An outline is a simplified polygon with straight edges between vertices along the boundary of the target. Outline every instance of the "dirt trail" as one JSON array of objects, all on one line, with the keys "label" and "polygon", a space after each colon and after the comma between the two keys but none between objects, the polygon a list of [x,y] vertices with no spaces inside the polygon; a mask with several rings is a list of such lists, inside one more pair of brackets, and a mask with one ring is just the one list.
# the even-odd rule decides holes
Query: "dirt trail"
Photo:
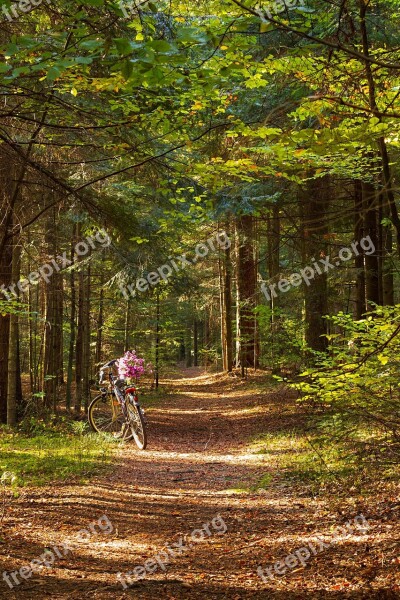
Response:
[{"label": "dirt trail", "polygon": [[[354,499],[347,514],[339,515],[331,509],[326,497],[313,498],[300,486],[293,487],[280,475],[278,455],[274,466],[265,456],[249,451],[249,439],[258,433],[274,430],[293,431],[298,421],[292,400],[285,391],[273,390],[268,394],[249,396],[240,380],[208,375],[194,369],[185,373],[185,378],[171,382],[177,391],[147,413],[150,423],[148,451],[140,452],[130,445],[124,446],[110,475],[92,481],[90,486],[69,485],[28,491],[15,503],[5,539],[0,540],[1,571],[14,571],[42,554],[45,548],[69,544],[73,549],[55,560],[52,568],[44,568],[11,590],[0,576],[0,598],[109,599],[263,599],[290,600],[308,598],[400,598],[392,575],[382,571],[383,567],[376,558],[382,544],[394,548],[394,529],[379,527],[372,546],[371,536],[353,536],[312,556],[305,563],[263,582],[257,573],[258,566],[267,567],[305,545],[308,540],[318,535],[327,540],[332,527],[366,510],[363,499]],[[132,571],[157,555],[160,561],[146,563],[151,572],[142,580],[131,574],[132,585],[124,590],[127,578],[118,581],[117,574]],[[253,486],[269,469],[273,480],[267,490],[247,494],[239,489]],[[108,516],[94,531],[86,542],[77,533],[103,516]],[[176,556],[164,560],[168,544]]]}]

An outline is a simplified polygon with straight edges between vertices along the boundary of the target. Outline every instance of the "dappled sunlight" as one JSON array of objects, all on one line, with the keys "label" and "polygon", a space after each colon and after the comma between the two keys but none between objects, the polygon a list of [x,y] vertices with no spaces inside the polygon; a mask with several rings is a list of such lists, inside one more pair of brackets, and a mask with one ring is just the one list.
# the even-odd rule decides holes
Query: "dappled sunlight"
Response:
[{"label": "dappled sunlight", "polygon": [[139,461],[134,458],[127,460],[133,460],[137,466],[138,462],[152,464],[155,460],[162,465],[163,461],[165,464],[178,463],[189,463],[195,465],[198,463],[203,463],[210,464],[214,463],[239,464],[243,463],[245,464],[249,461],[253,462],[256,464],[262,464],[264,461],[263,456],[252,453],[228,454],[218,454],[195,452],[190,453],[168,452],[160,452],[154,453],[148,452],[145,459],[141,458]]},{"label": "dappled sunlight", "polygon": [[[332,500],[319,488],[287,478],[287,474],[304,464],[308,470],[318,465],[301,427],[303,420],[294,401],[275,388],[254,394],[254,382],[229,381],[233,388],[221,395],[213,385],[225,379],[203,374],[194,378],[171,380],[172,392],[155,407],[148,409],[149,431],[149,449],[141,453],[133,444],[116,446],[115,468],[105,477],[93,478],[88,486],[66,485],[56,491],[50,487],[30,493],[29,502],[23,498],[14,502],[22,511],[15,510],[10,527],[19,531],[30,559],[55,544],[65,542],[73,547],[73,556],[57,563],[52,570],[42,569],[31,583],[40,581],[41,591],[57,584],[66,590],[63,600],[81,596],[83,590],[100,600],[134,595],[142,600],[152,600],[156,597],[199,600],[203,598],[299,600],[299,580],[302,584],[301,598],[336,596],[335,590],[328,591],[351,574],[356,578],[359,571],[359,556],[367,561],[365,548],[370,546],[373,557],[394,556],[398,536],[389,523],[382,524],[376,516],[369,514],[365,499],[356,496],[332,510]],[[227,528],[226,533],[207,537],[170,561],[164,571],[159,569],[124,592],[116,574],[130,572],[181,539],[186,540],[191,532],[212,521],[217,514],[222,516]],[[305,567],[263,582],[257,573],[258,566],[269,567],[318,539],[328,546],[310,558]],[[362,512],[366,514],[371,528],[365,535],[355,532],[334,541],[334,529]],[[96,533],[87,540],[79,542],[79,531],[104,514],[114,526],[110,534]],[[22,566],[20,549],[17,544],[4,562],[6,569]],[[31,600],[29,589],[21,584],[18,590],[21,600]],[[364,578],[351,584],[354,594],[363,589]],[[211,385],[209,392],[196,386]]]},{"label": "dappled sunlight", "polygon": [[206,414],[217,414],[222,417],[229,417],[241,419],[246,417],[248,415],[252,415],[263,414],[270,411],[272,408],[260,405],[256,406],[244,408],[236,407],[232,410],[231,406],[207,408],[181,409],[168,408],[166,409],[154,409],[153,414],[182,415],[195,415],[201,413]]}]

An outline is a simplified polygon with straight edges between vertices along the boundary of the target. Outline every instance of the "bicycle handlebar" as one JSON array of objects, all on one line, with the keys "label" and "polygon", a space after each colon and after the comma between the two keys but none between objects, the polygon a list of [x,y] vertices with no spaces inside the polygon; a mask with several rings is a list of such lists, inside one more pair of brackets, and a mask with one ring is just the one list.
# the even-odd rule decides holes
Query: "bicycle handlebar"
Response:
[{"label": "bicycle handlebar", "polygon": [[99,382],[101,385],[104,381],[104,377],[105,375],[104,371],[113,367],[118,361],[118,359],[114,359],[103,365],[100,369],[100,377]]},{"label": "bicycle handlebar", "polygon": [[118,361],[118,359],[116,359],[109,361],[109,362],[102,366],[100,370],[107,369],[105,368],[110,368],[115,365]]}]

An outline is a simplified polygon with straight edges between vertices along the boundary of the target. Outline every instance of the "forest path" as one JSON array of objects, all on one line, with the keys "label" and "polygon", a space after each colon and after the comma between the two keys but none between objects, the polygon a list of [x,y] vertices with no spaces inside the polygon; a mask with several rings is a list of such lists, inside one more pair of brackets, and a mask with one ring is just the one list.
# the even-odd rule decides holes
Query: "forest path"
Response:
[{"label": "forest path", "polygon": [[[276,387],[250,394],[245,383],[236,378],[202,373],[200,369],[190,369],[181,378],[168,381],[171,393],[147,411],[150,423],[148,451],[140,452],[132,445],[122,446],[111,474],[93,479],[89,485],[62,485],[57,487],[28,490],[15,503],[5,539],[0,541],[1,570],[9,572],[27,565],[47,548],[69,544],[55,559],[52,568],[41,568],[31,577],[9,589],[4,578],[0,578],[0,598],[31,600],[38,598],[71,599],[170,599],[289,600],[309,598],[400,598],[389,563],[387,573],[381,559],[386,556],[383,548],[394,548],[394,530],[375,522],[375,536],[354,534],[329,547],[317,548],[316,535],[327,543],[332,537],[332,528],[368,511],[368,501],[362,497],[348,498],[344,508],[333,508],[331,499],[323,496],[313,497],[304,486],[290,484],[281,472],[279,451],[271,454],[257,454],[250,441],[261,432],[290,433],[302,424],[289,392]],[[262,581],[257,572],[258,566],[269,567],[312,541],[319,551],[280,576],[273,568],[274,577]],[[251,491],[265,473],[270,473],[271,480],[266,490]],[[127,573],[138,567],[136,574],[144,574],[143,564],[149,569],[142,580],[131,574],[131,586],[127,587]],[[87,528],[86,542],[78,531]]]}]

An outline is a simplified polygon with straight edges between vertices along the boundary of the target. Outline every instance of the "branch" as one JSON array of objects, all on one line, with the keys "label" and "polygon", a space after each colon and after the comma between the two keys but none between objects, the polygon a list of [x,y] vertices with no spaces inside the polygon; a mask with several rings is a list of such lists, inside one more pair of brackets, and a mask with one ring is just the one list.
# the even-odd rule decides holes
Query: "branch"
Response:
[{"label": "branch", "polygon": [[[344,46],[340,43],[336,44],[311,35],[299,30],[294,27],[276,20],[276,19],[265,14],[262,19],[269,22],[286,31],[293,33],[302,38],[331,48],[335,50],[339,50],[357,59],[377,65],[387,69],[393,69],[400,70],[400,63],[386,63]],[[244,5],[240,0],[230,0],[235,4],[247,12],[259,18],[260,18],[260,13],[253,9]]]}]

